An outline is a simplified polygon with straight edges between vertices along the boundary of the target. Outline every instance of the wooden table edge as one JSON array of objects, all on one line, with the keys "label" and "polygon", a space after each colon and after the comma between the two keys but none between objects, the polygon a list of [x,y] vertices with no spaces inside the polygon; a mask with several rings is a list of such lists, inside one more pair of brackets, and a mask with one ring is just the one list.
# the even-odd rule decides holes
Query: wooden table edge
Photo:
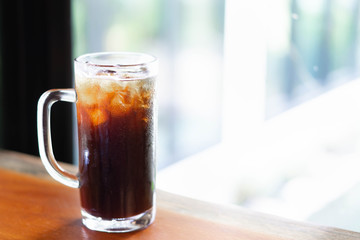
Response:
[{"label": "wooden table edge", "polygon": [[[166,210],[189,216],[205,220],[233,226],[262,234],[272,236],[276,239],[303,240],[351,240],[360,239],[360,233],[332,227],[317,225],[309,223],[286,219],[279,217],[249,210],[239,206],[229,205],[223,205],[206,202],[186,197],[180,196],[157,189],[157,205]],[[12,171],[37,177],[49,181],[55,181],[48,174],[43,166],[39,157],[12,151],[0,149],[0,168]],[[77,166],[63,163],[60,165],[71,172],[77,172]]]}]

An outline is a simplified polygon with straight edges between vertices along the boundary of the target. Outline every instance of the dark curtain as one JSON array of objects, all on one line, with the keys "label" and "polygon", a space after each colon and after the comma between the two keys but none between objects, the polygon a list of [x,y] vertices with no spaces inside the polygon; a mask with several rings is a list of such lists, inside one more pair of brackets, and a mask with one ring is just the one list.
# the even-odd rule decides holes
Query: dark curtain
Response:
[{"label": "dark curtain", "polygon": [[[41,94],[48,89],[57,88],[67,88],[72,87],[71,31],[70,24],[70,0],[0,0],[0,69],[1,105],[0,113],[1,147],[7,149],[38,155],[38,150],[36,128],[36,114],[37,102]],[[72,162],[72,106],[68,103],[58,103],[53,106],[52,117],[52,127],[53,145],[56,158],[61,161]]]}]

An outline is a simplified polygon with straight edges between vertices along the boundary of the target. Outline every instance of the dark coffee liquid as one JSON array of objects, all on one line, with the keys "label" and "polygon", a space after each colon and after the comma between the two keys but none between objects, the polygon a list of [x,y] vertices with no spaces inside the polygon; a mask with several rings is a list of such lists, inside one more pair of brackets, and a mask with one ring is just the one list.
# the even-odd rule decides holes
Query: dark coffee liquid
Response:
[{"label": "dark coffee liquid", "polygon": [[[154,151],[153,84],[149,83],[150,79],[131,81],[124,85],[118,83],[112,87],[110,92],[103,89],[101,85],[92,84],[88,89],[82,86],[77,89],[78,99],[77,105],[79,144],[79,162],[81,205],[83,209],[91,215],[105,219],[122,218],[133,216],[148,210],[153,206],[155,167]],[[88,100],[91,94],[96,94],[96,101]],[[141,87],[141,81],[148,81],[146,88]]]}]

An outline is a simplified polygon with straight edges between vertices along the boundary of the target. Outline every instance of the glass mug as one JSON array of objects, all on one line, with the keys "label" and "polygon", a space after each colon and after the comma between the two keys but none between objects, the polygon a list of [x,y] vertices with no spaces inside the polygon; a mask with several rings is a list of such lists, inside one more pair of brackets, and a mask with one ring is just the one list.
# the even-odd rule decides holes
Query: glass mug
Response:
[{"label": "glass mug", "polygon": [[[104,52],[83,55],[75,59],[75,89],[55,89],[45,92],[38,101],[38,137],[40,157],[48,173],[56,180],[68,186],[80,189],[81,212],[83,224],[90,229],[98,231],[111,232],[128,232],[144,228],[153,222],[155,217],[155,144],[157,115],[155,97],[155,80],[157,73],[157,58],[146,54],[121,52],[108,53]],[[50,112],[52,104],[58,101],[76,102],[79,152],[79,171],[76,176],[61,168],[54,157],[51,141],[50,122]]]}]

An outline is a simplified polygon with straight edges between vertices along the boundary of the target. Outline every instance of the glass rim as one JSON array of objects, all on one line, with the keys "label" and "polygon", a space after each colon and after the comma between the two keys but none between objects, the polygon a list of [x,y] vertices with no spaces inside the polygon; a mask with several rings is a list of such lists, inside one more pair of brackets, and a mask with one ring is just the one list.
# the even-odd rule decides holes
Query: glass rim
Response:
[{"label": "glass rim", "polygon": [[[90,66],[97,67],[115,68],[132,67],[137,67],[146,66],[157,62],[158,59],[153,55],[145,53],[137,52],[124,52],[118,51],[120,52],[97,52],[84,54],[77,57],[74,60],[75,63],[85,64]],[[83,61],[97,56],[120,56],[124,57],[129,56],[134,56],[145,57],[149,60],[145,61],[139,61],[139,63],[94,63],[87,61]]]}]

